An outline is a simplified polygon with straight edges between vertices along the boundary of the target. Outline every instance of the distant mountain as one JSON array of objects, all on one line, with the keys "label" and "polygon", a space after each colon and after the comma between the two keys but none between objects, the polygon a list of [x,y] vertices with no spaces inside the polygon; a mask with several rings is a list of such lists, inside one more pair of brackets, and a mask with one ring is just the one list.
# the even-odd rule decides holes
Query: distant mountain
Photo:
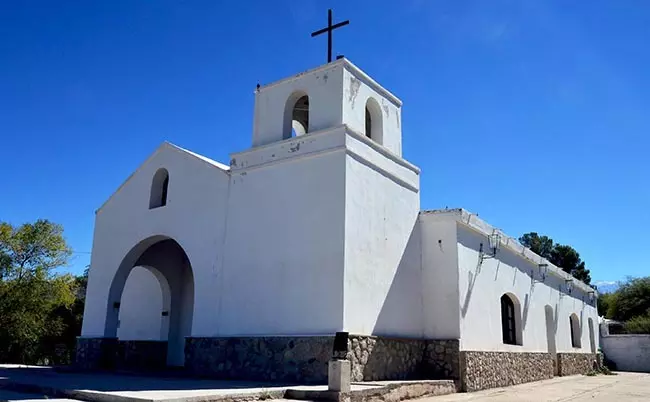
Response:
[{"label": "distant mountain", "polygon": [[619,283],[615,281],[595,281],[593,284],[596,286],[599,293],[610,293],[614,292],[618,289],[619,285]]}]

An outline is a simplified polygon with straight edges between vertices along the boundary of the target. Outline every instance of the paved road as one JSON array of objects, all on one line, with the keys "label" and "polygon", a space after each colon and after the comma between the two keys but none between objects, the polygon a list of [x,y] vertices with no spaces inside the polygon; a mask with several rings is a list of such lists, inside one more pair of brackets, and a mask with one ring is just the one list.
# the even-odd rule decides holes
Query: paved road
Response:
[{"label": "paved road", "polygon": [[621,372],[616,375],[611,375],[558,377],[550,380],[542,381],[514,386],[470,393],[463,393],[420,399],[416,402],[451,402],[470,401],[474,402],[487,401],[493,402],[538,401],[567,401],[576,402],[583,401],[606,402],[623,402],[650,401],[650,374],[638,373],[625,373]]}]

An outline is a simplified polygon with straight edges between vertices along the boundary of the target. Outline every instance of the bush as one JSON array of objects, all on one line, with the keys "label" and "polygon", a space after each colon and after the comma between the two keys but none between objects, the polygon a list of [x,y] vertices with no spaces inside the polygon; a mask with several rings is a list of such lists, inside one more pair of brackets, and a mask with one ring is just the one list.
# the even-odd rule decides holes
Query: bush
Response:
[{"label": "bush", "polygon": [[624,324],[625,332],[631,334],[650,334],[650,314],[645,314],[647,315],[635,317],[629,320]]}]

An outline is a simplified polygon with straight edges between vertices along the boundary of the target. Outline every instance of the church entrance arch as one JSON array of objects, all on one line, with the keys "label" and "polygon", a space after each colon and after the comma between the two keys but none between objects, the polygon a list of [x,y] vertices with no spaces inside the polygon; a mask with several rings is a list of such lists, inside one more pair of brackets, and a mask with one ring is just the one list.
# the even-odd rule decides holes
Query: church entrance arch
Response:
[{"label": "church entrance arch", "polygon": [[113,338],[117,337],[122,295],[129,275],[134,267],[141,267],[150,271],[158,280],[162,294],[162,311],[159,312],[161,321],[160,340],[167,340],[167,366],[184,366],[185,337],[191,335],[192,320],[194,304],[194,280],[190,260],[181,246],[173,239],[163,236],[154,236],[140,242],[129,251],[122,261],[111,284],[107,306],[104,336],[108,338]]},{"label": "church entrance arch", "polygon": [[557,354],[556,345],[556,321],[553,307],[546,305],[544,309],[545,311],[546,332],[547,342],[547,350],[553,359],[554,369],[554,375],[558,374]]}]

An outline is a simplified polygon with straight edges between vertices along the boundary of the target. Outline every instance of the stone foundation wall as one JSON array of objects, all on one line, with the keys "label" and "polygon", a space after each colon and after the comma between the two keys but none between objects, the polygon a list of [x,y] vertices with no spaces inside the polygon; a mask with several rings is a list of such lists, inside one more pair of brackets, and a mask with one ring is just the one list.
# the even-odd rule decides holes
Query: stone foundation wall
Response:
[{"label": "stone foundation wall", "polygon": [[352,381],[401,380],[423,379],[423,359],[427,341],[422,340],[393,338],[370,336],[350,335],[348,342],[348,358],[351,362],[351,369]]},{"label": "stone foundation wall", "polygon": [[456,381],[460,379],[460,352],[458,339],[451,339],[447,340],[428,340],[427,343],[424,357],[425,367],[425,377],[428,379],[452,379]]},{"label": "stone foundation wall", "polygon": [[192,337],[186,338],[185,355],[185,367],[192,374],[234,380],[278,381],[312,383],[327,383],[327,365],[333,350],[334,336],[304,337],[246,337],[204,338]]},{"label": "stone foundation wall", "polygon": [[528,382],[553,378],[553,357],[547,353],[509,352],[493,352],[461,351],[460,356],[460,372],[461,390],[469,392],[491,388],[508,386]]},{"label": "stone foundation wall", "polygon": [[115,359],[118,347],[118,342],[117,338],[90,338],[78,337],[76,341],[75,354],[75,367],[86,370],[105,369],[110,369],[115,367]]},{"label": "stone foundation wall", "polygon": [[131,341],[119,341],[117,351],[116,368],[123,369],[128,369],[149,371],[153,371],[165,369],[167,357],[167,341],[144,341],[135,340]]},{"label": "stone foundation wall", "polygon": [[564,376],[580,374],[585,374],[593,370],[598,364],[598,358],[597,354],[585,353],[557,353],[558,369],[558,376]]}]

